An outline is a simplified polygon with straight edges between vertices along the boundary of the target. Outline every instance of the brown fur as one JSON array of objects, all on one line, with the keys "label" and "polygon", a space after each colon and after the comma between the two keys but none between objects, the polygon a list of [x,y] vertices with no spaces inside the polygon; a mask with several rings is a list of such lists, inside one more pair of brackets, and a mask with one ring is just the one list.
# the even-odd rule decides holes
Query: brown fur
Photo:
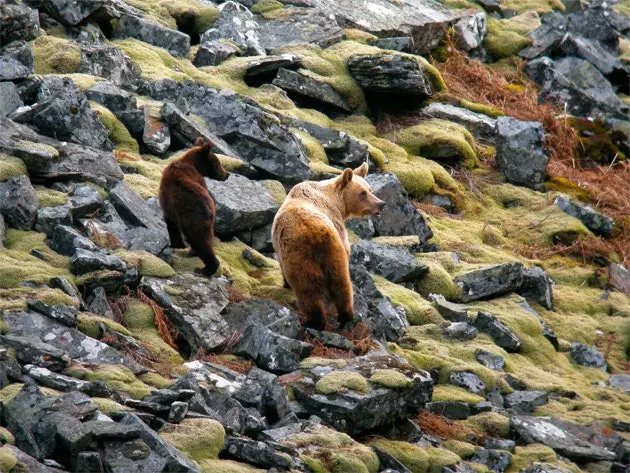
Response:
[{"label": "brown fur", "polygon": [[345,169],[341,176],[321,182],[305,182],[297,185],[291,190],[275,217],[272,230],[272,239],[285,281],[295,292],[300,310],[306,315],[309,325],[324,330],[330,304],[336,308],[339,324],[343,325],[354,318],[353,296],[348,263],[350,247],[343,221],[353,217],[362,217],[368,214],[378,215],[384,204],[371,191],[370,187],[363,178],[367,173],[367,165],[364,164],[355,170]]},{"label": "brown fur", "polygon": [[168,231],[172,248],[185,248],[184,237],[188,242],[191,248],[191,254],[198,255],[205,265],[202,272],[207,275],[213,275],[219,267],[219,262],[214,253],[213,247],[215,212],[215,206],[204,181],[204,177],[222,181],[228,178],[229,174],[222,166],[216,155],[211,151],[212,143],[204,143],[203,139],[198,138],[192,147],[179,159],[172,162],[164,169],[160,185],[160,201]]}]

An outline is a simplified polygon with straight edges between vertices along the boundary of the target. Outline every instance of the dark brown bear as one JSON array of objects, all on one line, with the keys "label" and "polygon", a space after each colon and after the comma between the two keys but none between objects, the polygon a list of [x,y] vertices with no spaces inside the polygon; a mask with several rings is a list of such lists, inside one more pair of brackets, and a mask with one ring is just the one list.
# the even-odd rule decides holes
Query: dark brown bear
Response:
[{"label": "dark brown bear", "polygon": [[205,143],[202,138],[198,138],[192,147],[180,158],[172,162],[164,169],[160,185],[160,201],[168,231],[172,248],[185,248],[184,237],[191,247],[191,253],[199,257],[206,264],[201,273],[208,275],[214,274],[219,266],[219,262],[214,253],[213,246],[215,214],[215,204],[205,184],[204,177],[224,181],[229,177],[229,173],[224,169],[216,155],[211,151],[212,143]]}]

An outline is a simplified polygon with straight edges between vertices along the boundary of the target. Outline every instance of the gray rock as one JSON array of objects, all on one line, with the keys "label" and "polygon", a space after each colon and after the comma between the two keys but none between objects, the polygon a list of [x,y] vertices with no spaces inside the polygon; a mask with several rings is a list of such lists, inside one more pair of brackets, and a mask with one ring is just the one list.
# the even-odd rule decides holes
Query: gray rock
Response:
[{"label": "gray rock", "polygon": [[16,59],[10,57],[4,56],[0,56],[0,81],[10,81],[22,79],[26,78],[30,73],[29,69]]},{"label": "gray rock", "polygon": [[553,310],[553,282],[547,273],[541,268],[537,266],[523,270],[523,283],[517,292],[528,300],[539,304],[549,310]]},{"label": "gray rock", "polygon": [[431,413],[445,417],[452,420],[465,420],[471,415],[470,408],[468,404],[469,403],[453,401],[434,401],[426,404],[426,408]]},{"label": "gray rock", "polygon": [[289,96],[294,98],[298,101],[316,108],[321,108],[326,111],[330,110],[331,113],[342,111],[350,113],[351,109],[342,96],[330,85],[299,72],[292,71],[288,69],[280,69],[276,77],[273,81],[273,84],[288,92]]},{"label": "gray rock", "polygon": [[77,318],[77,310],[72,307],[60,304],[51,306],[39,300],[33,300],[29,299],[27,302],[28,308],[44,315],[69,327],[75,327],[77,324],[76,320]]},{"label": "gray rock", "polygon": [[54,230],[57,225],[72,225],[72,217],[69,205],[61,205],[63,206],[41,208],[37,210],[37,216],[35,226],[35,230],[39,232],[44,233],[49,237],[52,237]]},{"label": "gray rock", "polygon": [[554,331],[548,324],[540,315],[540,314],[529,305],[527,301],[524,301],[518,304],[522,309],[528,312],[538,319],[541,325],[542,329],[542,334],[553,346],[557,350],[559,349],[559,345],[558,338]]},{"label": "gray rock", "polygon": [[394,236],[417,235],[423,243],[432,237],[433,233],[421,214],[407,197],[406,192],[395,174],[372,174],[365,178],[372,188],[373,193],[386,204],[380,216],[372,218],[375,230],[377,236]]},{"label": "gray rock", "polygon": [[472,462],[482,464],[487,466],[489,470],[493,471],[496,473],[504,473],[510,465],[511,461],[511,452],[481,448],[476,450],[471,459]]},{"label": "gray rock", "polygon": [[107,299],[107,295],[105,291],[102,287],[97,287],[92,293],[87,301],[87,310],[95,314],[104,316],[110,319],[114,319],[114,315]]},{"label": "gray rock", "polygon": [[607,235],[613,231],[615,223],[613,219],[602,214],[596,211],[589,206],[577,203],[562,195],[559,195],[554,202],[555,205],[567,214],[580,220],[589,230],[598,235]]},{"label": "gray rock", "polygon": [[485,140],[494,143],[496,135],[495,128],[497,120],[484,114],[471,111],[467,109],[455,106],[450,104],[434,102],[421,109],[422,116],[429,118],[448,120],[459,124],[463,126],[473,134],[475,138]]},{"label": "gray rock", "polygon": [[68,367],[71,361],[67,354],[64,351],[44,342],[25,337],[10,335],[0,335],[0,340],[5,347],[12,348],[15,352],[15,356],[16,360],[23,364],[31,364],[55,371],[60,371]]},{"label": "gray rock", "polygon": [[95,452],[82,452],[77,455],[76,464],[77,471],[83,471],[93,473],[104,473],[102,462],[99,453]]},{"label": "gray rock", "polygon": [[109,44],[97,44],[89,45],[81,44],[81,59],[76,72],[102,77],[118,86],[129,88],[134,88],[140,77],[138,67],[116,46]]},{"label": "gray rock", "polygon": [[611,387],[617,389],[625,391],[630,393],[630,375],[620,374],[614,374],[609,377],[609,383]]},{"label": "gray rock", "polygon": [[23,105],[23,103],[14,84],[11,82],[0,82],[0,117],[5,117],[10,114]]},{"label": "gray rock", "polygon": [[5,224],[4,217],[1,212],[0,215],[0,249],[5,249],[6,245],[6,226]]},{"label": "gray rock", "polygon": [[36,12],[30,9],[27,5],[20,2],[3,2],[0,6],[0,47],[17,40],[28,41],[35,39],[39,34],[38,16]]},{"label": "gray rock", "polygon": [[498,265],[492,266],[478,270],[474,270],[456,277],[454,281],[460,288],[462,292],[461,300],[465,302],[494,297],[517,290],[522,285],[523,279],[523,267],[521,263],[506,263]]},{"label": "gray rock", "polygon": [[512,440],[501,439],[495,438],[487,438],[484,443],[484,448],[492,450],[500,450],[507,451],[513,453],[516,447],[516,443]]},{"label": "gray rock", "polygon": [[81,234],[72,227],[63,225],[57,225],[54,229],[50,243],[50,247],[59,254],[67,256],[74,256],[77,249],[83,249],[92,252],[96,252],[100,250],[92,241]]},{"label": "gray rock", "polygon": [[171,144],[171,137],[170,130],[167,124],[161,120],[161,117],[155,117],[150,107],[146,106],[143,108],[144,112],[144,125],[142,137],[142,142],[147,149],[152,153],[158,155],[162,155],[167,151]]},{"label": "gray rock", "polygon": [[193,63],[196,67],[215,66],[234,56],[238,55],[240,51],[237,47],[217,39],[204,42],[199,47],[194,58]]},{"label": "gray rock", "polygon": [[248,231],[242,231],[237,235],[238,239],[255,250],[260,252],[269,253],[273,252],[272,239],[272,225],[269,224],[262,227]]},{"label": "gray rock", "polygon": [[49,284],[52,288],[56,288],[61,290],[68,295],[74,298],[81,303],[81,297],[75,288],[66,278],[60,277],[54,277],[50,280]]},{"label": "gray rock", "polygon": [[380,38],[375,41],[373,45],[381,49],[388,50],[392,50],[402,52],[411,52],[413,48],[414,42],[413,38],[408,36],[401,36],[403,37]]},{"label": "gray rock", "polygon": [[482,332],[488,333],[498,346],[510,352],[516,352],[520,349],[521,341],[516,334],[495,317],[488,313],[483,311],[479,311],[477,317],[474,322],[475,327]]},{"label": "gray rock", "polygon": [[300,331],[300,323],[297,314],[291,310],[273,301],[264,299],[252,298],[244,301],[230,304],[226,309],[224,318],[234,332],[242,334],[249,325],[259,325],[267,328],[275,333],[291,338],[298,339]]},{"label": "gray rock", "polygon": [[616,458],[616,454],[612,452],[580,438],[566,430],[553,424],[550,418],[541,418],[526,416],[513,416],[511,419],[511,427],[518,435],[520,441],[528,444],[537,443],[541,443],[551,448],[561,455],[573,461],[583,462],[602,461],[612,461]]},{"label": "gray rock", "polygon": [[548,403],[548,396],[546,392],[542,391],[521,391],[517,390],[504,396],[504,404],[506,408],[509,408],[520,414],[528,414],[533,412],[535,408],[544,405]]},{"label": "gray rock", "polygon": [[30,377],[37,381],[41,385],[63,392],[80,390],[90,383],[89,381],[84,381],[50,371],[49,369],[32,365],[25,365],[23,368],[24,372]]},{"label": "gray rock", "polygon": [[471,325],[465,322],[453,322],[448,325],[443,331],[445,337],[455,340],[465,340],[463,341],[473,340],[478,334],[477,329]]},{"label": "gray rock", "polygon": [[595,347],[588,346],[582,343],[576,342],[571,344],[571,356],[576,363],[583,366],[591,367],[606,370],[607,366],[606,360],[599,350]]},{"label": "gray rock", "polygon": [[77,25],[87,18],[97,10],[105,5],[105,0],[89,0],[78,3],[70,3],[64,0],[43,0],[43,5],[51,16],[65,24],[73,26]]},{"label": "gray rock", "polygon": [[554,468],[547,464],[537,463],[533,463],[529,468],[523,469],[523,473],[561,473],[561,470]]},{"label": "gray rock", "polygon": [[356,219],[351,219],[346,222],[346,228],[351,231],[355,233],[359,238],[364,239],[369,239],[373,237],[375,233],[374,225],[371,218],[367,217],[368,218]]},{"label": "gray rock", "polygon": [[486,384],[478,376],[473,373],[469,372],[453,372],[449,377],[449,383],[454,385],[465,389],[475,394],[483,393],[486,388]]},{"label": "gray rock", "polygon": [[509,117],[499,117],[496,122],[496,147],[497,151],[495,159],[498,168],[509,182],[540,190],[545,179],[549,157],[543,148],[544,132],[543,126],[538,122],[525,122]]},{"label": "gray rock", "polygon": [[503,371],[505,364],[504,358],[499,355],[496,355],[489,352],[478,348],[475,352],[475,357],[478,362],[487,368],[496,371]]},{"label": "gray rock", "polygon": [[136,108],[137,104],[136,97],[130,93],[109,82],[99,82],[86,91],[86,95],[88,99],[97,102],[106,107],[115,114]]},{"label": "gray rock", "polygon": [[70,208],[71,213],[74,219],[78,219],[85,216],[87,214],[93,213],[100,209],[103,200],[98,192],[94,187],[88,186],[79,186],[72,191],[67,204]]},{"label": "gray rock", "polygon": [[262,82],[267,82],[277,76],[280,70],[285,69],[293,71],[298,68],[300,61],[297,56],[289,54],[280,54],[282,55],[268,56],[252,60],[247,63],[247,67],[244,79],[246,83],[255,84]]},{"label": "gray rock", "polygon": [[391,281],[396,283],[405,282],[416,280],[428,272],[428,267],[423,263],[417,260],[412,253],[404,248],[400,248],[388,245],[379,244],[367,241],[361,241],[352,245],[351,250],[350,263],[364,266],[369,271],[375,274],[382,276]]},{"label": "gray rock", "polygon": [[127,273],[123,273],[118,271],[110,271],[90,273],[86,275],[82,279],[83,290],[88,294],[94,292],[98,287],[102,287],[110,298],[117,298],[121,296],[125,285],[129,286],[133,283],[126,278],[126,274],[136,272],[135,268],[127,271]]},{"label": "gray rock", "polygon": [[463,305],[447,301],[441,294],[430,294],[429,299],[433,304],[439,313],[447,320],[454,322],[472,323],[472,318],[468,313],[467,307]]},{"label": "gray rock", "polygon": [[176,30],[163,26],[159,24],[150,22],[138,17],[124,14],[119,20],[114,35],[119,38],[126,38],[131,37],[139,40],[165,49],[174,56],[179,57],[187,57],[190,51],[190,37],[187,35]]},{"label": "gray rock", "polygon": [[264,226],[271,223],[279,207],[272,195],[261,182],[250,180],[245,177],[232,173],[226,181],[217,181],[206,178],[206,185],[215,202],[216,212],[215,232],[220,235],[227,235]]},{"label": "gray rock", "polygon": [[120,215],[129,225],[160,229],[165,231],[165,225],[161,216],[154,212],[139,195],[123,182],[120,182],[108,192],[108,197],[111,202]]},{"label": "gray rock", "polygon": [[168,416],[168,422],[177,424],[181,423],[185,418],[188,411],[188,404],[184,402],[176,401],[171,405],[170,410]]},{"label": "gray rock", "polygon": [[616,289],[622,293],[630,296],[630,272],[624,265],[613,263],[609,265],[608,271],[610,284]]},{"label": "gray rock", "polygon": [[293,466],[292,458],[286,454],[286,450],[278,445],[276,448],[268,443],[242,438],[227,436],[220,456],[227,458],[243,462],[262,468],[269,468],[288,469]]},{"label": "gray rock", "polygon": [[0,49],[0,56],[10,57],[16,60],[25,66],[32,73],[34,70],[34,54],[30,43],[23,41],[14,41],[1,48]]},{"label": "gray rock", "polygon": [[63,470],[61,470],[54,468],[50,468],[39,462],[31,456],[23,452],[17,448],[12,445],[6,444],[5,448],[9,449],[15,456],[20,464],[30,473],[58,473]]},{"label": "gray rock", "polygon": [[296,7],[285,10],[288,14],[271,19],[255,18],[260,26],[259,33],[260,43],[268,52],[287,45],[305,43],[312,44],[324,48],[343,40],[344,32],[335,19],[334,15],[330,15],[316,8],[303,8]]},{"label": "gray rock", "polygon": [[8,180],[0,182],[0,213],[3,215],[6,226],[20,230],[31,230],[35,223],[37,215],[38,205],[38,199],[34,189],[27,176],[17,176]]},{"label": "gray rock", "polygon": [[320,331],[309,328],[307,328],[306,333],[324,345],[327,346],[343,350],[349,351],[354,349],[354,345],[344,336],[336,333],[330,332]]},{"label": "gray rock", "polygon": [[261,43],[259,32],[259,27],[254,18],[253,14],[244,6],[232,1],[224,2],[220,7],[220,13],[219,17],[212,28],[203,33],[201,37],[201,44],[215,40],[231,40],[242,51],[243,55],[250,56],[262,56],[266,55],[265,49]]},{"label": "gray rock", "polygon": [[434,94],[434,87],[422,64],[411,56],[404,56],[391,54],[377,55],[370,55],[366,54],[353,56],[348,60],[348,68],[351,75],[365,91],[385,94],[410,95],[429,97]]},{"label": "gray rock", "polygon": [[487,33],[487,27],[486,12],[479,12],[461,19],[456,22],[453,27],[455,35],[456,43],[459,49],[466,51],[470,51],[481,46]]},{"label": "gray rock", "polygon": [[123,260],[116,256],[112,255],[107,255],[103,253],[90,251],[85,249],[77,248],[75,254],[71,260],[71,268],[73,273],[79,275],[85,274],[90,272],[106,270],[124,272],[126,269],[126,265]]}]

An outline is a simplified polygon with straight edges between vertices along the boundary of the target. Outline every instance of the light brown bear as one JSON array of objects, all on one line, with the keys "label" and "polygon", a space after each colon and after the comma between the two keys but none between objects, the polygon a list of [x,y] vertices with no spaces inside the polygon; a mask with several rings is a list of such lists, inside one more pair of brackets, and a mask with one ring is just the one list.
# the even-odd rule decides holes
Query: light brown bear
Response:
[{"label": "light brown bear", "polygon": [[272,240],[286,285],[292,288],[296,295],[299,308],[307,318],[307,325],[319,329],[325,329],[329,306],[334,305],[337,311],[337,318],[341,328],[354,317],[353,293],[349,270],[350,246],[344,224],[345,219],[369,215],[379,215],[385,203],[375,196],[365,178],[369,167],[364,162],[360,167],[354,170],[346,168],[341,176],[320,182],[304,182],[293,187],[275,217],[272,229]]}]

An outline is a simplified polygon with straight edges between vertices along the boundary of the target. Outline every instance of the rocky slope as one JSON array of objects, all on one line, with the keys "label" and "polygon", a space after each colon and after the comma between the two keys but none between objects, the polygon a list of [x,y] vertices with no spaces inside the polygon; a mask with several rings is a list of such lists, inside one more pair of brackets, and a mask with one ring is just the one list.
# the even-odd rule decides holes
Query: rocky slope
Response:
[{"label": "rocky slope", "polygon": [[[0,472],[145,472],[482,473],[623,472],[630,462],[629,296],[627,190],[611,187],[627,170],[629,139],[630,10],[628,3],[497,0],[347,0],[268,0],[214,3],[208,0],[0,0]],[[285,288],[270,243],[270,224],[288,189],[302,180],[327,178],[366,161],[371,165],[370,184],[387,205],[381,217],[348,222],[357,324],[350,332],[303,330],[292,292]],[[203,264],[185,251],[171,249],[156,197],[162,169],[200,136],[211,140],[231,178],[207,184],[217,204],[216,249],[221,262],[220,275],[207,279],[194,272]],[[515,117],[528,89],[565,113],[542,123],[516,119],[497,98],[476,104],[456,91],[457,74],[446,68],[455,48],[489,65],[478,79],[519,66],[529,77],[502,87],[516,96]],[[593,165],[609,201],[595,198],[586,184],[549,175],[560,151],[557,125],[573,126],[578,166]],[[594,257],[583,250],[588,241],[599,241]],[[581,257],[566,256],[581,247]]]}]

